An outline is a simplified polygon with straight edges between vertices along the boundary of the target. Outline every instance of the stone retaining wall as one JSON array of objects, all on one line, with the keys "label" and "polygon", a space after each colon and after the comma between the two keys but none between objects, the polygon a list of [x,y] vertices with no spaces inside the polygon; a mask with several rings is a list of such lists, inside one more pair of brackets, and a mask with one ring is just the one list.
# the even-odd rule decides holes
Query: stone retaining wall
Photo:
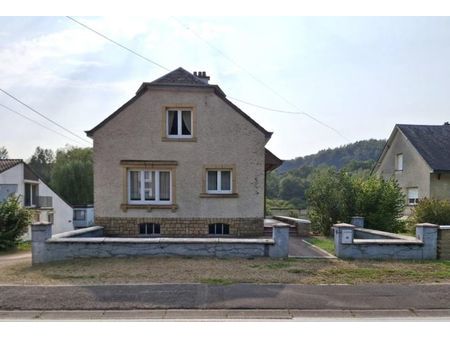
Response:
[{"label": "stone retaining wall", "polygon": [[433,259],[437,259],[437,238],[438,226],[426,223],[416,225],[416,238],[372,230],[357,228],[353,225],[342,223],[333,225],[334,231],[335,255],[340,258],[359,259],[412,259],[416,260]]},{"label": "stone retaining wall", "polygon": [[438,258],[442,259],[446,259],[449,260],[450,258],[450,225],[443,225],[439,227],[438,240]]},{"label": "stone retaining wall", "polygon": [[161,237],[155,238],[119,238],[103,237],[103,227],[97,226],[60,234],[52,237],[51,224],[47,223],[32,224],[32,263],[36,264],[78,258],[117,257],[152,256],[196,256],[219,257],[240,257],[244,258],[259,257],[283,258],[288,257],[289,225],[282,223],[274,225],[272,239],[262,238],[247,239],[243,238],[168,238]]},{"label": "stone retaining wall", "polygon": [[156,218],[148,217],[144,218],[122,217],[95,217],[95,224],[103,227],[106,236],[125,237],[139,237],[139,223],[153,223],[160,224],[160,236],[179,237],[205,237],[209,236],[209,224],[219,223],[229,224],[229,236],[246,238],[253,237],[259,237],[263,236],[264,228],[264,218]]}]

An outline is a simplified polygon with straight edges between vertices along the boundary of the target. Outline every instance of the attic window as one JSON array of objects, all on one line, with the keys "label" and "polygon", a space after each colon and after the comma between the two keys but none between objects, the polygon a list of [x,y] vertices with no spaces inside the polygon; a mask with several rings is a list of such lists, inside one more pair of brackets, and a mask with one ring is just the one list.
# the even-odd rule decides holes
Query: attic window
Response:
[{"label": "attic window", "polygon": [[395,170],[398,171],[403,171],[403,153],[402,155],[401,153],[396,155],[395,164]]},{"label": "attic window", "polygon": [[172,138],[192,138],[192,111],[185,109],[167,109],[167,137]]}]

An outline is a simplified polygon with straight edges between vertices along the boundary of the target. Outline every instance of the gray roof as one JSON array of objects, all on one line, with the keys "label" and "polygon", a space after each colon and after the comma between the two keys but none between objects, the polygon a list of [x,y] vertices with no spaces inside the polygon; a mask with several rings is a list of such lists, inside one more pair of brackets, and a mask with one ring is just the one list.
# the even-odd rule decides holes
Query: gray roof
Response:
[{"label": "gray roof", "polygon": [[434,171],[450,171],[450,125],[445,124],[443,125],[414,125],[398,124],[397,126],[412,144],[428,164]]},{"label": "gray roof", "polygon": [[208,86],[208,83],[202,80],[196,76],[181,67],[179,67],[173,71],[149,83],[151,84],[166,85],[177,85],[198,86]]},{"label": "gray roof", "polygon": [[21,159],[0,159],[0,173],[5,171],[23,162]]}]

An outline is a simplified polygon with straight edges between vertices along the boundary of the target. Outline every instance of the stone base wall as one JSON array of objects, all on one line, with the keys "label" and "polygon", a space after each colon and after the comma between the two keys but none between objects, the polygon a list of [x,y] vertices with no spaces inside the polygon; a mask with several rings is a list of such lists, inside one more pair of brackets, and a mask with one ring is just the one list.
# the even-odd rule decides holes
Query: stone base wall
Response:
[{"label": "stone base wall", "polygon": [[106,236],[117,237],[136,237],[140,236],[139,231],[139,224],[144,223],[153,223],[160,224],[160,237],[209,237],[209,224],[218,223],[222,223],[229,224],[229,237],[259,237],[263,236],[264,228],[264,218],[169,218],[159,218],[105,217],[95,217],[95,225],[104,227],[104,232]]}]

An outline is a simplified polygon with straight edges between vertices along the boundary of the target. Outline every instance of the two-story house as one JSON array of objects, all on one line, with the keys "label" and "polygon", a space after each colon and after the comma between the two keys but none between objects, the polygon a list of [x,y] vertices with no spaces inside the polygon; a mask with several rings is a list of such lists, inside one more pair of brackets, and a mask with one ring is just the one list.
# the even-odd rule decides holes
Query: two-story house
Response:
[{"label": "two-story house", "polygon": [[[21,204],[32,211],[33,222],[48,222],[53,223],[53,234],[69,231],[74,229],[72,221],[73,213],[72,207],[56,193],[35,173],[31,169],[22,159],[0,159],[0,202],[10,196],[19,196]],[[31,233],[29,228],[27,232],[22,239],[27,240],[31,240]]]},{"label": "two-story house", "polygon": [[218,85],[210,84],[205,72],[191,73],[181,67],[151,82],[142,84],[135,96],[86,134],[94,140],[94,190],[95,224],[104,226],[105,234],[115,236],[169,236],[186,237],[226,235],[237,237],[263,236],[265,182],[265,172],[281,165],[281,160],[264,148],[272,135],[226,98],[225,94]]},{"label": "two-story house", "polygon": [[385,178],[395,177],[406,196],[409,207],[405,213],[409,213],[411,208],[422,198],[450,199],[450,125],[446,123],[443,125],[409,125],[399,124],[395,126],[374,168],[374,173]]}]

